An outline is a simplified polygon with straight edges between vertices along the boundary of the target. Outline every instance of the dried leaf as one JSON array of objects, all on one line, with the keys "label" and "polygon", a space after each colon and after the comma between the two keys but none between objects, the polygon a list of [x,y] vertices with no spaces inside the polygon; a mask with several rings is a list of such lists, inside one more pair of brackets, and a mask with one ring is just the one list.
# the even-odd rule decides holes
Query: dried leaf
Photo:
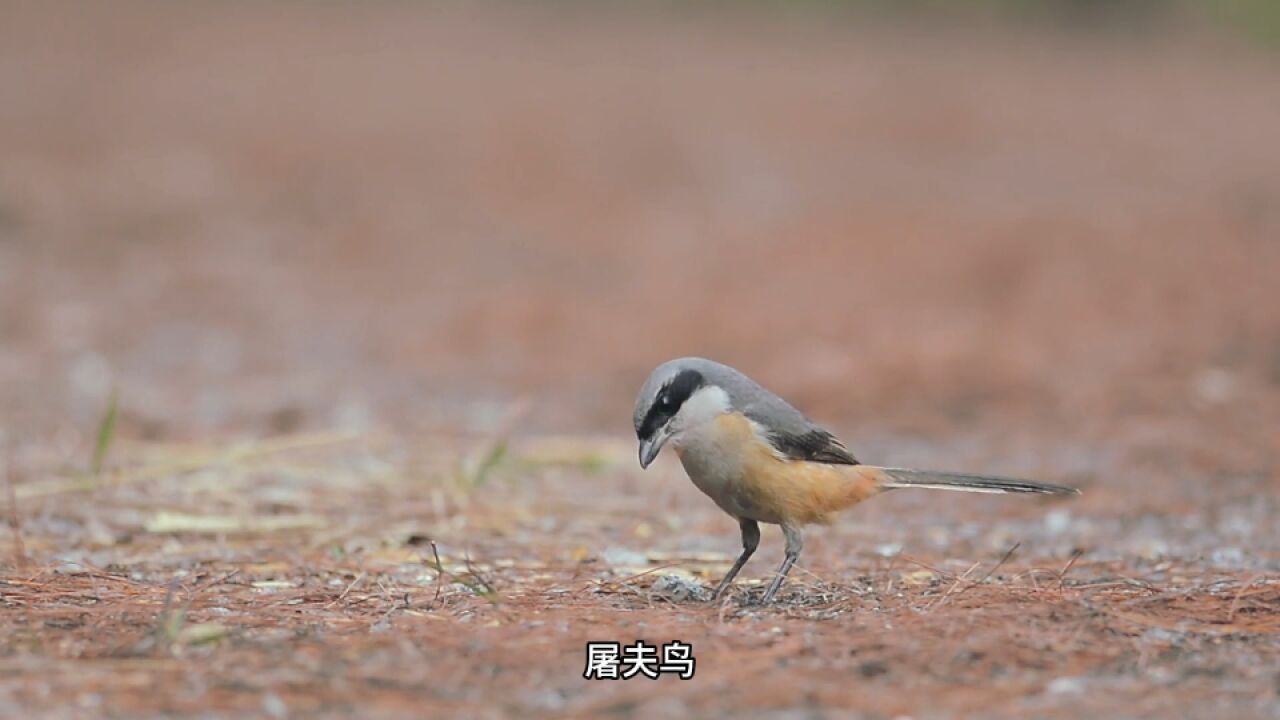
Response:
[{"label": "dried leaf", "polygon": [[203,533],[210,534],[267,532],[286,530],[323,528],[326,523],[323,517],[309,514],[266,516],[245,516],[197,515],[168,511],[160,511],[145,523],[144,528],[149,533]]},{"label": "dried leaf", "polygon": [[221,623],[198,623],[184,627],[177,635],[177,642],[187,645],[198,645],[217,641],[229,636],[229,629]]},{"label": "dried leaf", "polygon": [[904,584],[911,586],[918,586],[927,585],[933,582],[938,576],[935,572],[922,569],[911,572],[902,575],[901,580]]}]

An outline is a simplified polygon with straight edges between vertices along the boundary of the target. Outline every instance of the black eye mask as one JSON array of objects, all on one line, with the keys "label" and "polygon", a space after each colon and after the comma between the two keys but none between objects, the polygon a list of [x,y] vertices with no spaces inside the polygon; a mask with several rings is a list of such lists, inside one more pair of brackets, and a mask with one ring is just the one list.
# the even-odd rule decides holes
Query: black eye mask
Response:
[{"label": "black eye mask", "polygon": [[639,439],[650,438],[674,416],[678,413],[683,404],[705,382],[702,374],[695,370],[683,370],[661,388],[637,432]]}]

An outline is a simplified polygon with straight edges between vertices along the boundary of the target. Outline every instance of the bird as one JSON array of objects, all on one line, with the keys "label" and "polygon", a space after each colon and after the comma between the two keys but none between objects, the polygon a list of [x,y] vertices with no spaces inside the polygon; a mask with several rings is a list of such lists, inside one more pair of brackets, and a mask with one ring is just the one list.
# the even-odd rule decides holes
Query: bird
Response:
[{"label": "bird", "polygon": [[641,469],[647,469],[665,446],[671,446],[693,484],[740,524],[742,551],[711,596],[718,601],[760,545],[760,523],[779,525],[785,539],[785,557],[760,603],[769,606],[803,550],[802,527],[814,524],[828,524],[842,511],[891,489],[915,488],[998,494],[1025,493],[1058,496],[1079,495],[1077,488],[1006,477],[863,465],[835,435],[818,425],[779,396],[728,365],[700,357],[682,357],[662,363],[648,376],[635,400],[633,417]]}]

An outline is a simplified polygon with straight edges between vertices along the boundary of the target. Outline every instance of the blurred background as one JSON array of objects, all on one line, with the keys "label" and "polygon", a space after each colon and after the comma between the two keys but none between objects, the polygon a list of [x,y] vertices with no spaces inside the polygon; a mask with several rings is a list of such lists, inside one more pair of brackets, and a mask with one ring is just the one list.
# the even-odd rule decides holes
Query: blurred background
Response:
[{"label": "blurred background", "polygon": [[[0,544],[0,716],[327,714],[331,717],[676,716],[821,717],[825,708],[877,717],[1275,717],[1280,643],[1280,149],[1280,3],[1270,0],[579,2],[0,0],[0,460],[7,521]],[[776,610],[744,603],[782,559],[782,538],[770,526],[732,601],[718,608],[669,593],[717,583],[740,548],[736,528],[665,457],[641,475],[630,422],[634,393],[659,361],[697,353],[737,366],[840,435],[862,461],[1025,476],[1084,488],[1071,502],[893,493],[806,537],[806,551]],[[640,638],[697,645],[698,683],[587,683],[581,676],[585,641]]]},{"label": "blurred background", "polygon": [[846,435],[861,457],[940,437],[1001,443],[1021,466],[1043,457],[1083,473],[1118,451],[1169,476],[1196,475],[1188,461],[1274,482],[1280,408],[1280,22],[1274,2],[930,2],[678,3],[121,3],[7,2],[0,9],[0,407],[6,427],[71,448],[87,444],[114,389],[123,436],[160,439],[393,426],[407,432],[491,428],[518,399],[531,403],[519,430],[629,434],[631,400],[648,370],[673,355],[704,354],[740,367]]}]

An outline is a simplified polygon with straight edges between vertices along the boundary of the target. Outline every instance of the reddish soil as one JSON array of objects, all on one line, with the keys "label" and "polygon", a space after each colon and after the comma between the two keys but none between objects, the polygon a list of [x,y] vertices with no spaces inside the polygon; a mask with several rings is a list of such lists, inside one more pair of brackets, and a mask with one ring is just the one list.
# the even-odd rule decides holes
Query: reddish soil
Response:
[{"label": "reddish soil", "polygon": [[[540,10],[383,3],[150,3],[8,3],[0,7],[0,436],[9,524],[0,552],[0,715],[7,717],[737,716],[742,717],[1280,717],[1280,57],[1205,34],[1063,32],[903,24],[854,16],[600,14],[576,3]],[[714,605],[664,591],[673,581],[714,585],[739,547],[736,530],[666,457],[642,474],[629,429],[633,395],[654,364],[684,353],[713,356],[743,369],[831,428],[865,461],[1019,475],[1081,486],[1084,496],[1067,502],[895,492],[809,533],[799,568],[775,608],[752,605],[781,557],[781,536],[771,527],[732,598]],[[587,640],[692,642],[695,679],[584,681]],[[94,443],[114,391],[119,415],[97,472]]]}]

